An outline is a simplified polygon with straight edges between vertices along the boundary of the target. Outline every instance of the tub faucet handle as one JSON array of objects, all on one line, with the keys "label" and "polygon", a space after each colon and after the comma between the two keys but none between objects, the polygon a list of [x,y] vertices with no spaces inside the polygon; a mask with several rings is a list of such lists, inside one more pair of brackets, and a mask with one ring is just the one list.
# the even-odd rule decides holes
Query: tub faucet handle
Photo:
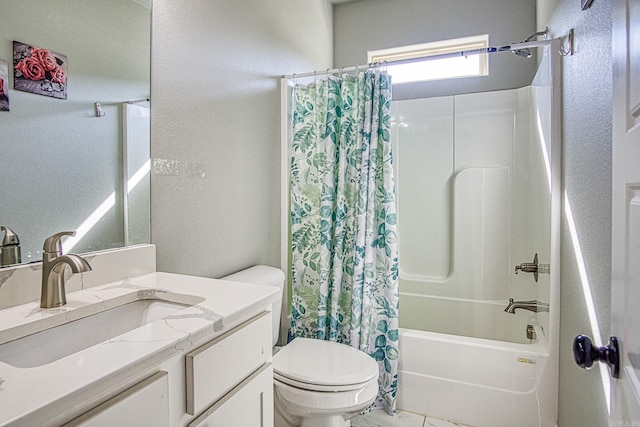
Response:
[{"label": "tub faucet handle", "polygon": [[537,252],[534,256],[533,262],[529,263],[522,263],[518,265],[515,266],[515,274],[518,274],[518,270],[520,270],[524,272],[533,273],[535,282],[539,281],[538,280],[539,267],[538,260],[538,255]]}]

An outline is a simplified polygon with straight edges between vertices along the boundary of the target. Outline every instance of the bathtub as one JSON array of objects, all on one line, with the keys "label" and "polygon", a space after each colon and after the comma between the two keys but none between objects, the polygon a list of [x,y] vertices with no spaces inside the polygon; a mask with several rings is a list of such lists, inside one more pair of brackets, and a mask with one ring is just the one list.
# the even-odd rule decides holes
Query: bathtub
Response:
[{"label": "bathtub", "polygon": [[[549,361],[557,356],[549,354],[549,342],[545,328],[536,320],[539,315],[544,321],[547,313],[537,314],[519,309],[514,316],[503,311],[506,304],[495,302],[476,302],[446,298],[415,297],[401,294],[401,323],[399,344],[398,409],[461,423],[476,427],[531,426],[551,427],[555,425],[557,412],[555,385],[557,381],[557,364]],[[402,316],[409,312],[403,304],[411,304],[415,298],[424,306],[419,320],[438,318],[434,323],[440,331],[434,332],[406,328]],[[535,332],[535,339],[527,339],[526,330],[528,324]],[[417,320],[408,319],[409,323],[418,324]]]}]

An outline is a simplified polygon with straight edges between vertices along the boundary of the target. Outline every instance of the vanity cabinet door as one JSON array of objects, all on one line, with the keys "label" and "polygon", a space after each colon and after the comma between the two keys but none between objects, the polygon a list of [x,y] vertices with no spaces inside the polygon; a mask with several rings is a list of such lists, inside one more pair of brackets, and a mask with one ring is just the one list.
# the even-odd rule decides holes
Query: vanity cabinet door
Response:
[{"label": "vanity cabinet door", "polygon": [[271,358],[272,351],[271,312],[264,312],[218,338],[207,343],[186,355],[186,374],[187,414],[194,415],[200,413],[218,400],[262,366]]},{"label": "vanity cabinet door", "polygon": [[235,388],[228,394],[191,423],[188,427],[273,427],[274,418],[273,399],[273,369],[271,364],[267,364],[249,377]]},{"label": "vanity cabinet door", "polygon": [[69,427],[111,427],[116,426],[139,427],[169,427],[168,377],[166,372],[161,371],[144,380],[84,414],[64,426]]}]

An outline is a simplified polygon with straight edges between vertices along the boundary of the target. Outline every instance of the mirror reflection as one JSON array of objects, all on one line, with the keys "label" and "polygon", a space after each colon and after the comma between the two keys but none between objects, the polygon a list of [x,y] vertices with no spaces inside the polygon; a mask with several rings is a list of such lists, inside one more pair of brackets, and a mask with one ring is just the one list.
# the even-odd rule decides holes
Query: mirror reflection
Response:
[{"label": "mirror reflection", "polygon": [[[0,219],[0,264],[40,261],[44,238],[61,231],[76,230],[78,235],[63,242],[64,251],[83,253],[149,242],[149,152],[150,0],[5,0],[0,18],[0,77],[6,101],[0,114]],[[66,99],[47,94],[47,88],[59,89],[63,82],[66,86]],[[16,63],[32,56],[28,61],[35,71],[30,72],[24,63],[16,70]],[[43,58],[41,73],[35,61]],[[53,76],[56,65],[64,69]],[[47,51],[56,54],[47,58]]]}]

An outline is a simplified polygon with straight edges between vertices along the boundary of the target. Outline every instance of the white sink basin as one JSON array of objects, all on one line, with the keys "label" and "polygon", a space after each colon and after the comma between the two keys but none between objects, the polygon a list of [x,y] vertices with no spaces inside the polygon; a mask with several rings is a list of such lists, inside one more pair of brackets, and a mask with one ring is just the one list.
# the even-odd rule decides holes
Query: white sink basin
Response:
[{"label": "white sink basin", "polygon": [[143,299],[128,303],[26,336],[0,345],[0,362],[6,363],[19,368],[30,368],[45,365],[82,350],[111,339],[159,319],[163,318],[193,305],[156,299]]}]

